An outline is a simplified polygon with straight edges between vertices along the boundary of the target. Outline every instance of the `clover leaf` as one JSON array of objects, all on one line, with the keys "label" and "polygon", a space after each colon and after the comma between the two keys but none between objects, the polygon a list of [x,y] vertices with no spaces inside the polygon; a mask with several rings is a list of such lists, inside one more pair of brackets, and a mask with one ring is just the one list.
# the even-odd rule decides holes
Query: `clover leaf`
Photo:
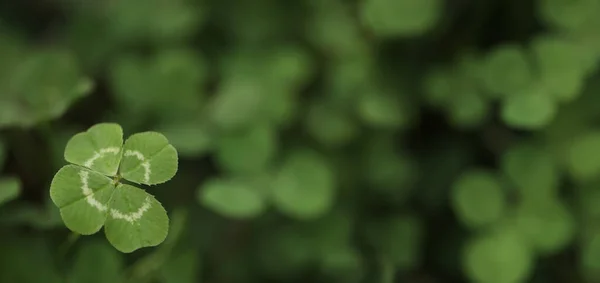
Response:
[{"label": "clover leaf", "polygon": [[19,197],[21,193],[21,182],[18,178],[12,177],[0,177],[0,206]]},{"label": "clover leaf", "polygon": [[121,179],[139,184],[152,185],[166,182],[174,176],[178,168],[178,158],[177,151],[162,134],[155,132],[147,132],[134,134],[123,143],[123,132],[120,125],[112,123],[102,123],[91,127],[87,131],[75,135],[68,142],[65,151],[65,160],[73,164],[66,165],[59,170],[52,181],[50,189],[50,195],[53,202],[60,210],[61,218],[69,230],[84,235],[96,234],[104,225],[107,239],[119,251],[129,253],[143,247],[155,246],[163,242],[167,236],[169,221],[166,211],[154,197],[143,190],[128,184],[121,183]]},{"label": "clover leaf", "polygon": [[504,214],[506,207],[506,197],[502,188],[502,184],[496,175],[489,171],[477,168],[478,169],[471,169],[461,174],[452,187],[452,194],[451,199],[452,207],[458,219],[469,228],[478,228],[498,221]]},{"label": "clover leaf", "polygon": [[532,274],[534,265],[534,253],[524,240],[520,236],[516,230],[509,227],[500,227],[496,229],[476,236],[469,241],[463,249],[463,260],[462,258],[463,269],[467,276],[474,282],[506,283],[523,282],[528,282]]}]

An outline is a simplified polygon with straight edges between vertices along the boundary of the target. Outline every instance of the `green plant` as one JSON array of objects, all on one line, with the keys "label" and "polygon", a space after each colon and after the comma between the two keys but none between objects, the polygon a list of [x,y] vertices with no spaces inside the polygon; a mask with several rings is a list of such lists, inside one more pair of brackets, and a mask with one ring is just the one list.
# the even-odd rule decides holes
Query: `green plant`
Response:
[{"label": "green plant", "polygon": [[64,157],[71,164],[63,167],[55,175],[50,188],[50,196],[55,205],[59,207],[61,216],[66,226],[74,232],[84,235],[94,234],[104,226],[105,233],[108,240],[119,251],[129,253],[143,247],[156,246],[164,241],[168,232],[169,221],[166,211],[154,197],[143,190],[123,182],[125,180],[138,184],[151,185],[161,184],[169,180],[176,174],[178,166],[177,151],[162,134],[154,132],[137,133],[131,136],[123,143],[123,130],[119,124],[103,123],[91,127],[85,132],[79,133],[71,138],[66,146]]}]

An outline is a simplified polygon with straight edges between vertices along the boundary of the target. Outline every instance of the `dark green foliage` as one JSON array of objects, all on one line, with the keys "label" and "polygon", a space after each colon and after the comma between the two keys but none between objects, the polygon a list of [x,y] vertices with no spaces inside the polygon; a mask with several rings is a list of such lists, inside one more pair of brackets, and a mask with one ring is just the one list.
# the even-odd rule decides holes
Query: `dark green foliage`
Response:
[{"label": "dark green foliage", "polygon": [[[600,273],[600,0],[471,1],[467,0],[103,0],[29,0],[0,2],[0,282],[231,283],[271,282],[384,283],[400,282],[557,283],[599,282]],[[101,122],[119,123],[127,133],[150,131],[162,132],[179,153],[179,171],[173,180],[151,191],[170,215],[169,235],[161,245],[127,254],[117,253],[100,234],[78,239],[65,228],[59,211],[49,200],[51,176],[65,164],[63,153],[69,137]]]}]

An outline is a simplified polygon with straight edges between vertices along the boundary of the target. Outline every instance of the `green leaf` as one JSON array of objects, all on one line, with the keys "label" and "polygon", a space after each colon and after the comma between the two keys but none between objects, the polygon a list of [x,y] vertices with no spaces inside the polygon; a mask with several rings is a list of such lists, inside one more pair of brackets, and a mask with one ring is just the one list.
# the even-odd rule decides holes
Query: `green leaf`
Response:
[{"label": "green leaf", "polygon": [[524,50],[519,45],[512,44],[498,46],[488,54],[482,66],[482,72],[481,77],[483,86],[489,91],[496,95],[511,96],[516,96],[518,91],[529,85],[533,81],[532,68],[528,60],[527,55]]},{"label": "green leaf", "polygon": [[448,103],[449,107],[449,116],[452,123],[458,127],[465,128],[471,128],[479,126],[488,121],[490,110],[490,105],[480,92],[473,88],[472,90],[465,89],[463,92],[453,93],[452,100]]},{"label": "green leaf", "polygon": [[129,253],[141,248],[156,246],[163,242],[166,238],[169,226],[169,219],[165,210],[160,203],[153,196],[138,188],[124,184],[120,184],[114,191],[109,207],[109,215],[111,216],[106,219],[105,230],[106,237],[113,246],[118,250],[124,253]]},{"label": "green leaf", "polygon": [[451,203],[457,218],[467,226],[471,228],[476,228],[485,225],[491,224],[499,220],[503,216],[506,206],[506,197],[501,184],[496,175],[491,172],[481,169],[473,169],[463,173],[455,182],[452,187]]},{"label": "green leaf", "polygon": [[519,129],[528,130],[538,129],[546,126],[550,124],[554,118],[558,109],[556,101],[552,98],[551,94],[547,93],[546,89],[538,85],[534,85],[505,98],[502,103],[501,116],[503,120],[508,126]]},{"label": "green leaf", "polygon": [[381,137],[376,137],[367,143],[361,163],[363,166],[364,177],[371,189],[377,191],[385,193],[388,198],[400,201],[404,201],[409,196],[418,177],[417,167],[414,161],[404,152],[399,152],[393,137],[383,136]]},{"label": "green leaf", "polygon": [[243,219],[252,218],[257,216],[266,210],[266,203],[261,191],[254,187],[250,184],[238,181],[230,180],[213,179],[208,181],[199,188],[198,195],[198,200],[206,207],[224,216],[232,218]]},{"label": "green leaf", "polygon": [[123,282],[121,276],[124,266],[124,261],[120,254],[115,251],[112,247],[104,242],[95,240],[87,242],[79,248],[75,256],[71,270],[70,270],[67,282],[72,283],[96,283],[115,282],[113,283]]},{"label": "green leaf", "polygon": [[17,198],[20,196],[22,188],[21,182],[18,178],[12,177],[0,177],[0,206]]},{"label": "green leaf", "polygon": [[30,127],[39,122],[51,120],[63,115],[73,102],[88,94],[93,87],[93,82],[81,74],[78,63],[72,54],[64,50],[45,49],[32,52],[24,56],[6,77],[6,82],[0,82],[0,127],[11,126]]},{"label": "green leaf", "polygon": [[410,115],[409,109],[405,104],[406,102],[401,100],[398,95],[390,93],[385,93],[378,89],[375,93],[367,93],[361,96],[358,102],[358,115],[366,124],[375,128],[396,128],[408,125]]},{"label": "green leaf", "polygon": [[265,102],[264,87],[256,79],[251,76],[239,75],[231,75],[229,78],[221,83],[218,92],[211,102],[210,109],[210,114],[211,120],[221,128],[230,130],[237,129],[250,125],[257,121],[257,117],[261,117],[260,113]]},{"label": "green leaf", "polygon": [[109,201],[113,195],[115,188],[111,179],[103,175],[75,165],[66,165],[58,171],[52,181],[50,189],[50,196],[53,202],[60,210],[61,217],[68,229],[83,235],[90,235],[99,231],[107,218],[108,206]]},{"label": "green leaf", "polygon": [[370,243],[377,249],[379,256],[388,260],[394,263],[396,267],[402,270],[409,270],[418,266],[421,260],[421,245],[424,234],[423,225],[419,219],[413,216],[407,215],[395,217],[375,224],[367,231]]},{"label": "green leaf", "polygon": [[350,141],[356,137],[358,130],[356,124],[348,114],[325,101],[317,100],[311,104],[305,119],[305,126],[313,138],[326,145],[338,146]]},{"label": "green leaf", "polygon": [[470,240],[464,249],[463,260],[463,269],[467,276],[474,282],[503,283],[510,283],[527,282],[532,275],[534,264],[533,252],[514,229],[502,228],[484,234]]},{"label": "green leaf", "polygon": [[166,2],[158,0],[133,0],[129,1],[112,3],[103,3],[105,7],[101,14],[110,14],[111,16],[108,22],[111,32],[120,38],[129,40],[142,39],[148,39],[157,42],[168,42],[181,40],[190,36],[201,26],[204,21],[204,14],[187,1],[177,0]]},{"label": "green leaf", "polygon": [[524,239],[541,254],[546,255],[558,253],[568,246],[573,240],[576,232],[575,222],[575,218],[569,207],[559,200],[551,198],[544,198],[544,200],[530,201],[521,203],[517,210],[516,219],[517,226],[520,232],[524,235]]},{"label": "green leaf", "polygon": [[581,210],[583,214],[583,217],[587,218],[596,219],[600,219],[600,190],[596,189],[595,183],[591,189],[585,188],[581,190],[582,192],[579,197],[578,201],[581,205]]},{"label": "green leaf", "polygon": [[561,174],[557,163],[549,149],[542,145],[531,143],[520,143],[510,148],[502,155],[501,162],[502,171],[519,190],[521,197],[532,199],[539,198],[541,195],[546,196],[554,196],[558,191]]},{"label": "green leaf", "polygon": [[544,86],[558,99],[562,101],[571,101],[575,99],[579,96],[583,89],[586,76],[588,62],[591,58],[590,51],[583,48],[576,42],[557,37],[546,36],[538,38],[532,43],[532,47],[536,61],[535,62],[540,73],[540,78]]},{"label": "green leaf", "polygon": [[215,138],[212,131],[206,123],[192,120],[187,120],[183,121],[175,121],[162,124],[159,127],[160,132],[164,134],[182,157],[188,157],[190,158],[199,157],[213,149],[215,141]]},{"label": "green leaf", "polygon": [[333,170],[323,157],[316,152],[306,149],[297,149],[288,155],[276,176],[272,186],[272,200],[274,205],[283,213],[291,217],[299,219],[314,219],[328,212],[333,205],[336,189],[336,184]]},{"label": "green leaf", "polygon": [[443,10],[443,2],[438,0],[405,0],[401,1],[387,0],[369,0],[363,2],[360,8],[360,18],[376,35],[390,37],[416,36],[430,31],[437,23]]},{"label": "green leaf", "polygon": [[584,181],[592,179],[600,175],[600,159],[596,158],[600,152],[600,132],[590,132],[575,138],[573,142],[568,149],[567,164],[567,168],[571,176],[578,181]]},{"label": "green leaf", "polygon": [[45,230],[58,228],[64,225],[60,214],[60,210],[54,205],[50,199],[47,199],[49,203],[43,206],[26,202],[21,202],[14,205],[8,206],[0,211],[0,225],[15,227],[30,227],[36,230]]},{"label": "green leaf", "polygon": [[220,137],[216,150],[216,155],[217,161],[221,168],[233,173],[246,173],[259,172],[266,168],[272,160],[277,150],[277,136],[272,127],[265,125],[258,125],[253,127],[233,132],[227,133]]},{"label": "green leaf", "polygon": [[178,169],[178,155],[176,149],[172,146],[164,135],[156,132],[145,132],[132,135],[126,140],[123,149],[123,157],[120,169],[120,175],[127,180],[138,184],[153,185],[163,183],[171,179],[176,173]]},{"label": "green leaf", "polygon": [[588,26],[593,18],[597,16],[597,12],[600,7],[600,2],[595,0],[541,0],[539,6],[539,12],[543,20],[551,26],[568,31],[578,31]]},{"label": "green leaf", "polygon": [[589,238],[581,244],[579,248],[581,265],[584,271],[589,274],[594,275],[594,278],[597,278],[600,274],[598,271],[600,268],[600,231],[595,231]]},{"label": "green leaf", "polygon": [[[154,115],[166,118],[173,116],[177,118],[188,118],[191,113],[196,113],[202,105],[203,101],[202,88],[206,78],[205,62],[197,53],[187,49],[169,49],[147,59],[140,56],[124,56],[120,58],[111,66],[110,75],[110,82],[114,96],[119,108],[132,115],[152,116]],[[167,93],[177,93],[176,98],[165,94]]]},{"label": "green leaf", "polygon": [[69,140],[66,146],[64,156],[66,161],[75,164],[86,167],[94,171],[110,176],[116,176],[121,159],[121,148],[123,144],[123,131],[120,125],[112,123],[101,123],[91,127],[85,132],[78,133]]}]

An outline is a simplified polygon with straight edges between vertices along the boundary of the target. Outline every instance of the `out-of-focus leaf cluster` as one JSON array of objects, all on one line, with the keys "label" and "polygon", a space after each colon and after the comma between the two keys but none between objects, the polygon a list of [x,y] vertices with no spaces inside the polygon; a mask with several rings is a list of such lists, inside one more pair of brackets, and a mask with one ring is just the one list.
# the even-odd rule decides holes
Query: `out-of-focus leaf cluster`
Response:
[{"label": "out-of-focus leaf cluster", "polygon": [[[594,282],[600,279],[600,79],[598,68],[600,61],[600,0],[476,1],[412,0],[251,1],[161,0],[60,1],[28,1],[37,4],[0,6],[0,241],[0,282],[165,282],[471,282],[494,283],[547,282]],[[68,138],[96,122],[119,122],[128,134],[148,130],[163,132],[181,156],[179,174],[157,193],[173,221],[166,243],[125,257],[98,237],[73,242],[66,234],[57,211],[48,205],[49,177],[64,164],[63,150]]]}]

